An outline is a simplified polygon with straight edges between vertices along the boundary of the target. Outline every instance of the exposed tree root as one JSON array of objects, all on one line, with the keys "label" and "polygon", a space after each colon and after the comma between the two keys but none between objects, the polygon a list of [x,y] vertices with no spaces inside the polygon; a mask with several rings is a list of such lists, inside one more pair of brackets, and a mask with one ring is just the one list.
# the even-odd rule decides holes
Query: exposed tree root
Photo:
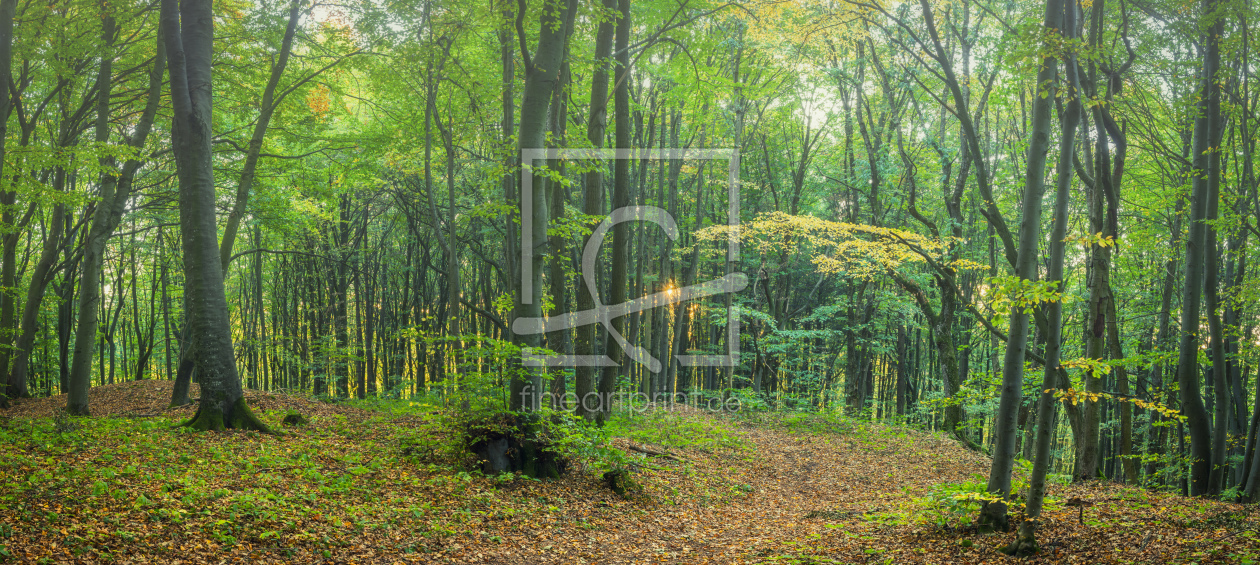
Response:
[{"label": "exposed tree root", "polygon": [[201,431],[223,431],[227,429],[250,430],[268,434],[276,434],[273,430],[254,415],[242,396],[233,404],[229,418],[225,421],[224,414],[217,410],[211,409],[207,410],[204,401],[199,407],[193,418],[179,425],[182,427],[187,427]]},{"label": "exposed tree root", "polygon": [[1035,534],[1038,524],[1036,520],[1026,520],[1018,526],[1016,539],[1010,545],[1004,546],[999,550],[1006,554],[1017,557],[1026,557],[1037,554],[1040,549],[1035,538]]},{"label": "exposed tree root", "polygon": [[1003,501],[995,501],[987,502],[982,506],[977,524],[978,530],[982,533],[991,533],[999,531],[1004,532],[1009,531],[1010,525],[1010,521],[1007,504]]}]

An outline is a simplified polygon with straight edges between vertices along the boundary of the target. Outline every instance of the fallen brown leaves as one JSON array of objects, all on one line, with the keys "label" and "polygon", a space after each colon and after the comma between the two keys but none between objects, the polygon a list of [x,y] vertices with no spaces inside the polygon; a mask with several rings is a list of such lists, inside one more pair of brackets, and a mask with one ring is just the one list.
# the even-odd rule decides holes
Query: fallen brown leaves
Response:
[{"label": "fallen brown leaves", "polygon": [[[89,409],[92,416],[127,417],[137,418],[164,415],[191,417],[196,412],[196,403],[200,393],[199,384],[191,383],[189,393],[192,404],[176,407],[170,407],[173,381],[153,380],[139,380],[94,387],[89,390]],[[341,404],[315,401],[304,396],[251,390],[245,390],[245,398],[254,411],[279,410],[294,410],[308,416],[339,414],[354,415],[364,418],[368,416],[366,411]],[[16,399],[8,410],[0,410],[0,415],[12,418],[51,418],[66,407],[67,396],[63,394],[51,397]]]},{"label": "fallen brown leaves", "polygon": [[[987,460],[938,435],[868,424],[844,432],[792,431],[773,423],[748,427],[726,417],[684,410],[668,417],[689,425],[722,426],[739,438],[720,447],[649,444],[638,438],[613,440],[632,463],[640,490],[625,501],[605,489],[594,469],[581,467],[557,481],[488,478],[405,459],[393,431],[416,426],[423,416],[386,417],[379,413],[292,396],[251,393],[250,402],[272,424],[289,408],[313,416],[311,426],[281,437],[173,432],[167,427],[192,413],[189,407],[152,418],[122,419],[116,428],[92,428],[91,443],[64,449],[35,440],[19,446],[0,446],[0,482],[20,487],[19,504],[0,512],[0,540],[19,563],[475,563],[515,565],[553,563],[897,563],[970,564],[993,563],[1238,563],[1242,554],[1260,554],[1254,510],[1236,505],[1182,498],[1111,484],[1053,486],[1052,497],[1090,501],[1080,524],[1078,507],[1052,506],[1040,535],[1043,554],[1020,561],[995,551],[1014,534],[983,535],[885,516],[913,511],[915,500],[940,483],[961,481],[987,471]],[[169,384],[148,382],[98,388],[100,414],[146,414],[165,405]],[[58,399],[26,400],[7,413],[14,421],[56,412]]]}]

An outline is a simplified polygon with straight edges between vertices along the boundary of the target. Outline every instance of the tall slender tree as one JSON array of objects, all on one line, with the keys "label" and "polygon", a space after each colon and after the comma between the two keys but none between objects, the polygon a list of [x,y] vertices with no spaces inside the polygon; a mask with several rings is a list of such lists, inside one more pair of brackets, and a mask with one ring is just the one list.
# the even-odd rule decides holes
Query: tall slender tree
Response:
[{"label": "tall slender tree", "polygon": [[211,63],[213,51],[214,19],[211,0],[162,0],[160,24],[167,52],[173,113],[172,137],[179,191],[180,230],[183,247],[186,304],[190,314],[187,329],[202,392],[197,413],[186,425],[200,430],[251,429],[269,432],[269,428],[254,415],[245,401],[236,365],[217,237],[214,174],[212,163],[212,88]]},{"label": "tall slender tree", "polygon": [[1216,139],[1220,124],[1220,91],[1216,76],[1220,66],[1220,38],[1224,22],[1216,10],[1218,0],[1203,0],[1201,6],[1205,32],[1202,70],[1199,82],[1199,99],[1194,129],[1194,139],[1190,228],[1189,236],[1186,240],[1185,270],[1181,316],[1181,333],[1177,369],[1181,406],[1190,440],[1190,494],[1200,496],[1209,494],[1212,461],[1211,424],[1203,403],[1198,362],[1200,308],[1204,277],[1205,254],[1215,251],[1206,249],[1207,237],[1206,219],[1210,205],[1209,198],[1217,192],[1213,184],[1219,184],[1219,152],[1211,146],[1211,140]]},{"label": "tall slender tree", "polygon": [[[544,149],[547,120],[554,83],[558,80],[560,66],[563,59],[565,36],[563,21],[569,3],[577,0],[545,0],[540,13],[537,49],[531,58],[523,26],[524,2],[519,5],[521,11],[516,14],[517,30],[525,72],[525,83],[521,101],[518,149]],[[542,318],[543,276],[548,250],[547,228],[549,213],[546,191],[539,187],[527,195],[521,192],[521,221],[530,223],[531,240],[521,239],[521,245],[529,250],[531,273],[528,282],[521,278],[516,296],[516,316],[538,319]],[[536,410],[543,391],[544,366],[531,366],[526,374],[513,374],[509,391],[511,408],[515,410]],[[523,347],[540,348],[543,344],[542,333],[518,334],[517,340]],[[538,163],[522,162],[522,167],[533,168]]]},{"label": "tall slender tree", "polygon": [[[1037,76],[1031,133],[1027,155],[1015,276],[1019,278],[1020,283],[1037,281],[1038,276],[1038,253],[1045,166],[1050,144],[1052,108],[1057,90],[1058,60],[1047,44],[1043,44],[1043,55]],[[1025,350],[1027,346],[1029,329],[1029,308],[1016,300],[1010,315],[1010,325],[1002,372],[1003,376],[999,407],[994,419],[994,437],[993,457],[987,489],[990,494],[1004,499],[1010,492],[1016,447],[1018,409],[1022,399]],[[1006,502],[1000,500],[986,503],[981,511],[981,527],[1005,530],[1010,528]],[[1049,0],[1045,8],[1042,31],[1048,38],[1060,33],[1063,16],[1063,0]]]}]

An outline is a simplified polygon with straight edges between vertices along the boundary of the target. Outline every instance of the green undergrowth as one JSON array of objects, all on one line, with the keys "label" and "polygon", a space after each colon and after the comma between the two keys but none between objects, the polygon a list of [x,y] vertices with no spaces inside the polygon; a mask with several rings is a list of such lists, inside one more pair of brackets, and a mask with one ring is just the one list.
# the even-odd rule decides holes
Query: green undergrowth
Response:
[{"label": "green undergrowth", "polygon": [[[968,480],[936,484],[925,493],[920,495],[909,488],[903,489],[909,501],[890,510],[870,513],[865,516],[867,520],[888,525],[927,525],[943,530],[956,530],[965,529],[972,526],[982,504],[986,501],[995,500],[994,496],[987,492],[987,477],[975,475]],[[1013,496],[1007,499],[1009,510],[1017,515],[1023,512],[1028,487],[1024,475],[1017,472],[1012,483]],[[1045,496],[1043,511],[1048,512],[1057,511],[1061,506],[1057,497]]]},{"label": "green undergrowth", "polygon": [[692,449],[704,452],[733,451],[746,451],[752,446],[732,420],[715,417],[707,417],[688,411],[673,411],[666,408],[641,412],[631,411],[616,413],[607,424],[610,434],[615,437],[623,437],[631,441],[674,449]]},{"label": "green undergrowth", "polygon": [[[487,503],[496,496],[492,481],[464,471],[449,461],[420,464],[399,453],[399,437],[414,433],[388,413],[360,417],[331,414],[312,418],[313,426],[290,430],[283,438],[252,432],[201,433],[177,426],[179,418],[70,418],[10,421],[0,429],[0,507],[9,508],[0,519],[0,558],[13,555],[16,542],[65,547],[71,555],[102,559],[128,554],[137,544],[149,552],[177,554],[187,551],[163,542],[173,539],[202,539],[207,552],[247,544],[278,548],[280,552],[303,549],[317,554],[342,547],[350,539],[374,539],[400,553],[441,547],[441,539],[479,522],[518,512],[529,507]],[[259,414],[269,424],[277,425],[285,411]]]},{"label": "green undergrowth", "polygon": [[735,417],[742,425],[750,427],[766,427],[800,435],[842,436],[848,441],[866,448],[878,451],[910,447],[917,439],[929,437],[929,433],[911,427],[873,422],[868,419],[856,418],[836,412],[776,411],[753,411],[739,414]]},{"label": "green undergrowth", "polygon": [[[452,409],[434,402],[394,401],[348,402],[308,416],[309,425],[286,427],[279,437],[250,431],[198,432],[178,425],[186,416],[23,419],[0,422],[0,507],[13,510],[0,515],[0,561],[18,561],[16,539],[28,547],[60,547],[76,558],[109,560],[136,552],[187,558],[189,549],[168,540],[197,540],[199,550],[213,553],[258,546],[296,558],[336,553],[351,544],[373,543],[384,550],[400,552],[442,552],[450,540],[485,529],[487,524],[553,513],[555,504],[540,505],[518,493],[535,480],[510,474],[486,478],[477,469],[465,436],[470,422],[488,413],[480,407]],[[601,496],[600,476],[610,471],[627,470],[631,493],[649,504],[722,503],[747,495],[745,482],[697,468],[692,454],[749,450],[749,444],[734,423],[704,416],[660,411],[617,416],[602,427],[588,425],[565,413],[544,414],[544,431],[554,448],[571,460],[586,493]],[[659,459],[615,448],[617,437],[664,448],[681,456],[676,460]],[[259,411],[260,420],[278,429],[291,410]]]}]

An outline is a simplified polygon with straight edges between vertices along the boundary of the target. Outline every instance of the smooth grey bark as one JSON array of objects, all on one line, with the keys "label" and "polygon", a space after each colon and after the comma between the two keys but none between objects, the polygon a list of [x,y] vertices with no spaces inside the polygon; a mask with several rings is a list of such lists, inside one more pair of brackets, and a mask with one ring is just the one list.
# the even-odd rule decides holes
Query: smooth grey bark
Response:
[{"label": "smooth grey bark", "polygon": [[[6,150],[7,124],[12,106],[8,85],[11,79],[12,63],[12,43],[17,0],[0,0],[0,179],[4,178],[4,167]],[[0,393],[0,408],[9,406],[6,395]]]},{"label": "smooth grey bark", "polygon": [[[631,134],[629,90],[629,36],[631,31],[630,0],[618,0],[618,18],[615,35],[615,58],[617,63],[614,74],[614,92],[615,148],[620,151],[631,149]],[[623,221],[613,226],[609,299],[608,304],[621,304],[627,300],[627,271],[629,244],[629,225]],[[623,364],[625,353],[617,344],[611,333],[606,333],[605,352],[615,363],[603,368],[598,386],[601,414],[596,420],[602,422],[611,416],[612,394],[615,388],[618,375],[624,371]],[[616,159],[614,163],[614,179],[611,210],[616,210],[629,205],[629,159]],[[620,334],[624,332],[625,316],[611,319],[612,330]]]},{"label": "smooth grey bark", "polygon": [[[252,135],[246,150],[246,159],[238,182],[233,207],[229,213],[219,251],[222,269],[225,274],[232,257],[232,249],[256,174],[256,170],[269,122],[275,111],[289,90],[277,98],[275,93],[289,58],[299,16],[300,1],[294,0],[290,4],[289,19],[279,54],[272,66],[272,71],[263,93],[259,115],[255,123]],[[193,352],[189,350],[189,341],[181,339],[180,359],[172,392],[171,406],[189,405],[188,392],[194,375]],[[185,328],[192,325],[185,310]]]},{"label": "smooth grey bark", "polygon": [[[1127,148],[1125,136],[1111,115],[1108,105],[1113,103],[1122,82],[1120,78],[1133,62],[1135,54],[1130,50],[1128,60],[1114,69],[1104,67],[1105,103],[1092,105],[1091,112],[1095,133],[1094,172],[1093,182],[1086,183],[1090,188],[1090,233],[1101,233],[1103,237],[1115,238],[1119,236],[1118,225],[1119,194]],[[1115,359],[1123,358],[1115,316],[1115,301],[1111,285],[1112,247],[1091,243],[1088,281],[1091,313],[1085,328],[1086,357],[1101,361],[1110,356]],[[1101,404],[1088,398],[1085,402],[1084,428],[1080,444],[1076,479],[1085,480],[1097,477],[1100,460],[1100,442]],[[1098,49],[1103,41],[1105,3],[1101,1],[1093,7],[1089,45]],[[1131,448],[1132,406],[1123,402],[1119,409],[1121,417],[1122,452],[1127,455]],[[1091,99],[1104,98],[1098,94],[1099,71],[1097,62],[1091,59],[1089,63],[1089,80],[1083,88],[1085,95]],[[1096,394],[1103,392],[1103,377],[1092,370],[1085,375],[1085,391]],[[1124,367],[1120,366],[1113,373],[1119,393],[1128,395],[1128,382]],[[1135,462],[1125,459],[1125,469],[1136,475]],[[1114,167],[1111,158],[1113,141],[1115,145]]]},{"label": "smooth grey bark", "polygon": [[213,47],[213,16],[211,0],[161,0],[160,27],[167,51],[173,113],[172,139],[179,190],[180,229],[182,241],[186,301],[189,317],[186,329],[193,353],[193,361],[202,390],[197,414],[184,425],[202,430],[221,430],[228,428],[271,430],[251,413],[245,401],[235,362],[217,235],[214,177],[212,165],[212,99],[211,62]]},{"label": "smooth grey bark", "polygon": [[[1050,145],[1051,114],[1057,87],[1057,58],[1053,56],[1043,57],[1037,77],[1037,97],[1033,105],[1032,128],[1025,173],[1015,276],[1022,280],[1035,281],[1038,277],[1038,250],[1046,160]],[[986,490],[993,495],[1004,499],[1010,492],[1018,429],[1017,416],[1022,397],[1024,362],[1029,330],[1029,313],[1017,305],[1012,309],[1003,366],[1003,377],[999,407],[994,419],[993,458]],[[1005,501],[987,503],[981,510],[980,528],[1009,529],[1009,518]],[[1046,5],[1043,26],[1053,31],[1062,28],[1063,0],[1049,0]]]},{"label": "smooth grey bark", "polygon": [[[612,14],[616,9],[616,0],[603,0],[602,5],[605,12],[600,19],[595,40],[594,60],[596,64],[592,77],[591,97],[587,122],[587,139],[593,148],[603,147],[607,123],[607,106],[609,95],[609,67],[612,63],[611,56],[615,30]],[[593,397],[597,392],[595,367],[575,367],[575,395],[577,399],[575,413],[588,420],[594,420],[601,409]],[[585,174],[583,182],[583,213],[594,217],[603,211],[602,201],[603,165],[598,164]],[[591,324],[576,329],[574,339],[574,351],[576,355],[591,355],[595,353],[598,325]],[[594,307],[594,298],[586,285],[579,282],[576,286],[578,310],[588,310]],[[581,249],[585,249],[590,240],[590,234],[583,237]]]},{"label": "smooth grey bark", "polygon": [[[532,61],[527,51],[522,49],[522,58],[525,64],[526,73],[521,105],[518,144],[519,149],[544,149],[548,112],[552,93],[563,57],[565,38],[563,18],[569,4],[577,0],[546,0],[540,16],[538,46]],[[531,222],[531,240],[520,242],[530,250],[531,275],[528,302],[521,288],[516,294],[516,308],[518,316],[537,319],[542,317],[543,274],[548,253],[546,230],[549,214],[546,191],[539,189],[529,194],[531,215],[524,214],[525,196],[522,191],[522,222]],[[512,410],[537,410],[541,396],[545,367],[531,367],[526,370],[528,375],[517,373],[512,375],[509,404]],[[543,336],[537,333],[516,336],[519,345],[530,348],[540,348],[543,344]],[[525,14],[517,13],[518,33],[523,48],[527,43],[520,23]],[[522,167],[534,167],[536,163],[522,163]]]},{"label": "smooth grey bark", "polygon": [[[12,370],[8,376],[8,388],[4,394],[11,398],[29,397],[28,380],[29,357],[35,340],[37,320],[44,293],[52,279],[53,267],[60,255],[60,237],[64,228],[65,212],[65,204],[56,204],[53,209],[51,219],[47,228],[40,256],[33,271],[31,281],[28,287],[21,320],[21,331],[15,344],[15,353]],[[59,192],[64,189],[65,171],[59,167],[54,176],[54,191]]]},{"label": "smooth grey bark", "polygon": [[[1189,493],[1195,497],[1209,494],[1212,456],[1211,427],[1203,402],[1197,357],[1199,344],[1198,333],[1203,280],[1207,235],[1206,220],[1212,181],[1219,183],[1219,153],[1209,150],[1211,140],[1216,138],[1220,123],[1219,89],[1215,77],[1220,62],[1219,35],[1223,28],[1223,19],[1219,18],[1207,27],[1197,117],[1195,123],[1193,159],[1190,232],[1186,242],[1185,270],[1181,317],[1181,328],[1177,372],[1182,412],[1186,417],[1186,426],[1190,439],[1191,471]],[[1203,19],[1214,17],[1217,0],[1202,0]]]},{"label": "smooth grey bark", "polygon": [[[1222,321],[1227,330],[1224,340],[1224,351],[1229,383],[1230,410],[1229,433],[1238,437],[1250,439],[1249,432],[1254,434],[1255,430],[1248,426],[1247,392],[1245,385],[1248,370],[1244,369],[1240,354],[1240,343],[1250,339],[1251,328],[1239,327],[1239,304],[1231,300],[1225,303]],[[1227,295],[1236,296],[1246,280],[1247,261],[1246,248],[1249,233],[1245,227],[1239,227],[1228,237],[1226,258],[1225,281],[1228,286]],[[1232,443],[1229,455],[1240,456],[1243,463],[1233,466],[1231,480],[1241,488],[1246,484],[1247,458],[1250,454],[1248,449],[1249,441]],[[1242,197],[1236,200],[1235,213],[1249,214],[1249,199]],[[1244,178],[1249,178],[1251,165],[1244,164]],[[1243,158],[1249,160],[1249,151],[1244,147]],[[1242,137],[1247,137],[1245,128]]]},{"label": "smooth grey bark", "polygon": [[17,0],[0,0],[0,85],[3,85],[3,89],[0,93],[0,179],[4,174],[4,162],[7,134],[7,124],[12,108],[12,100],[7,86],[11,80],[12,70],[12,48]]},{"label": "smooth grey bark", "polygon": [[[1209,178],[1204,265],[1204,296],[1209,328],[1209,355],[1212,367],[1214,403],[1214,425],[1211,450],[1211,468],[1207,490],[1210,495],[1219,495],[1225,485],[1227,466],[1226,459],[1228,454],[1227,441],[1231,431],[1233,401],[1230,397],[1229,375],[1224,346],[1224,331],[1222,327],[1218,255],[1217,230],[1214,224],[1219,214],[1219,153],[1213,150],[1209,165]],[[1220,147],[1218,136],[1209,140],[1213,147]]]},{"label": "smooth grey bark", "polygon": [[[1046,491],[1046,479],[1050,464],[1050,449],[1056,426],[1057,403],[1051,390],[1055,388],[1062,347],[1062,301],[1048,303],[1046,310],[1047,330],[1042,384],[1038,397],[1033,447],[1033,464],[1024,514],[1026,520],[1021,526],[1017,540],[1008,552],[1024,555],[1035,553],[1038,549],[1035,537]],[[1064,265],[1071,182],[1074,177],[1072,167],[1075,150],[1076,130],[1081,120],[1082,106],[1079,96],[1076,56],[1069,51],[1064,60],[1064,68],[1066,108],[1062,115],[1058,162],[1056,168],[1056,190],[1054,214],[1049,243],[1050,259],[1045,280],[1057,283],[1058,290],[1065,288]],[[1062,29],[1068,38],[1074,37],[1076,28],[1076,3],[1066,4]]]},{"label": "smooth grey bark", "polygon": [[[571,3],[565,17],[565,49],[559,77],[552,92],[550,124],[551,140],[554,145],[562,148],[567,146],[568,97],[572,76],[569,60],[577,7],[576,3]],[[569,312],[572,308],[572,301],[567,289],[566,263],[570,262],[570,249],[562,233],[549,234],[549,243],[552,251],[549,269],[549,291],[556,312]],[[548,166],[555,176],[547,178],[545,185],[549,193],[548,198],[552,222],[563,223],[569,190],[565,184],[558,179],[565,179],[565,161],[558,159],[548,159]],[[549,385],[550,404],[553,409],[566,410],[565,395],[567,391],[566,370],[562,369],[552,374],[552,379]],[[572,332],[566,329],[547,332],[545,340],[548,349],[561,354],[573,354]]]},{"label": "smooth grey bark", "polygon": [[[81,282],[77,307],[80,315],[75,334],[74,352],[69,378],[71,384],[86,382],[90,377],[91,361],[95,351],[95,337],[99,327],[97,304],[100,298],[100,280],[104,250],[108,240],[121,221],[138,170],[144,163],[144,159],[128,159],[115,179],[105,179],[110,173],[102,174],[101,197],[83,245]],[[161,100],[163,79],[166,63],[166,49],[159,32],[153,65],[150,70],[146,105],[127,144],[138,150],[143,148],[151,131]],[[37,314],[43,291],[41,287],[38,297],[29,292],[26,307],[32,317]],[[98,106],[98,136],[100,136],[101,120],[107,119],[108,106]],[[14,370],[25,370],[23,354],[29,346],[23,348],[20,340],[18,364]]]},{"label": "smooth grey bark", "polygon": [[[502,14],[502,20],[498,33],[500,45],[501,81],[501,90],[500,142],[504,149],[503,172],[500,178],[500,183],[505,203],[511,208],[518,206],[516,191],[517,176],[519,168],[518,155],[512,149],[512,140],[515,129],[515,102],[514,91],[515,69],[512,22],[513,16],[510,7],[504,7]],[[510,287],[519,277],[517,230],[515,223],[517,219],[509,212],[506,216],[504,244],[505,285]],[[516,315],[515,306],[509,314],[503,338],[507,340],[513,340],[511,327]],[[509,367],[515,367],[515,362],[509,362]]]},{"label": "smooth grey bark", "polygon": [[[100,193],[101,201],[94,216],[92,228],[85,243],[78,309],[79,321],[75,333],[74,353],[69,378],[69,386],[66,409],[70,414],[85,415],[89,413],[88,398],[94,349],[99,322],[98,317],[100,295],[99,282],[103,250],[107,236],[94,240],[92,236],[98,234],[98,220],[102,227],[110,216],[117,191],[118,178],[111,171],[114,167],[113,158],[101,158],[100,163],[105,169],[100,178]],[[117,27],[112,16],[106,16],[102,21],[102,37],[106,46],[97,74],[98,91],[96,112],[95,139],[96,143],[106,143],[109,137],[109,101],[112,78],[113,40]]]},{"label": "smooth grey bark", "polygon": [[[1254,407],[1252,408],[1249,427],[1246,421],[1246,392],[1243,388],[1243,384],[1246,380],[1246,373],[1234,367],[1239,391],[1236,410],[1240,429],[1248,430],[1246,434],[1247,440],[1242,448],[1243,463],[1239,483],[1243,491],[1242,500],[1252,502],[1260,501],[1260,373],[1255,380],[1258,392],[1254,395]],[[1256,141],[1251,135],[1249,121],[1243,120],[1240,125],[1243,140],[1248,140],[1243,143],[1243,180],[1251,189],[1253,197],[1257,186],[1254,165],[1252,157]],[[1239,286],[1245,279],[1246,264],[1245,243],[1248,231],[1243,228],[1238,246],[1242,251],[1235,280]],[[1243,39],[1243,55],[1244,61],[1250,52],[1250,43],[1248,34],[1244,30]],[[1250,93],[1249,74],[1244,74],[1241,88],[1244,93]],[[1237,354],[1238,342],[1249,338],[1251,333],[1249,327],[1235,343],[1235,354]],[[1227,323],[1233,323],[1234,306],[1227,310]],[[1240,14],[1243,29],[1246,30],[1246,15]],[[1255,208],[1253,212],[1260,213],[1260,208]],[[1236,365],[1242,365],[1241,361],[1235,360]]]},{"label": "smooth grey bark", "polygon": [[[504,242],[503,246],[504,286],[513,289],[520,277],[518,230],[517,223],[519,217],[513,214],[520,208],[516,191],[519,172],[519,155],[513,143],[515,127],[515,97],[514,88],[515,74],[513,14],[510,4],[505,1],[499,8],[501,19],[497,35],[500,49],[500,77],[501,85],[499,139],[503,153],[503,171],[499,179],[500,187],[508,211],[504,215]],[[507,314],[505,327],[501,339],[515,343],[517,339],[511,327],[519,313],[519,300],[513,300],[512,308]],[[504,370],[510,380],[522,370],[520,356],[511,356],[504,364]]]},{"label": "smooth grey bark", "polygon": [[[4,178],[4,168],[6,150],[7,124],[12,107],[10,92],[8,86],[11,80],[12,68],[12,49],[14,22],[17,0],[0,0],[0,179]],[[0,408],[9,406],[6,395],[21,392],[0,390],[7,394],[0,394]],[[0,374],[6,372],[0,369]]]},{"label": "smooth grey bark", "polygon": [[[1112,299],[1106,281],[1109,276],[1110,262],[1106,249],[1091,241],[1089,248],[1089,260],[1088,275],[1090,290],[1087,315],[1082,334],[1086,358],[1102,361],[1106,359],[1105,332],[1106,302]],[[1099,439],[1101,420],[1101,402],[1086,398],[1083,402],[1083,430],[1077,450],[1077,462],[1074,480],[1082,481],[1096,479],[1099,463]],[[1089,211],[1090,233],[1100,233],[1105,229],[1103,217],[1103,191],[1100,185],[1106,181],[1096,168],[1095,185],[1089,192]],[[1097,394],[1102,392],[1102,376],[1096,371],[1087,369],[1083,377],[1085,393]],[[1096,140],[1100,147],[1096,152],[1100,160],[1106,151],[1104,134]]]}]

